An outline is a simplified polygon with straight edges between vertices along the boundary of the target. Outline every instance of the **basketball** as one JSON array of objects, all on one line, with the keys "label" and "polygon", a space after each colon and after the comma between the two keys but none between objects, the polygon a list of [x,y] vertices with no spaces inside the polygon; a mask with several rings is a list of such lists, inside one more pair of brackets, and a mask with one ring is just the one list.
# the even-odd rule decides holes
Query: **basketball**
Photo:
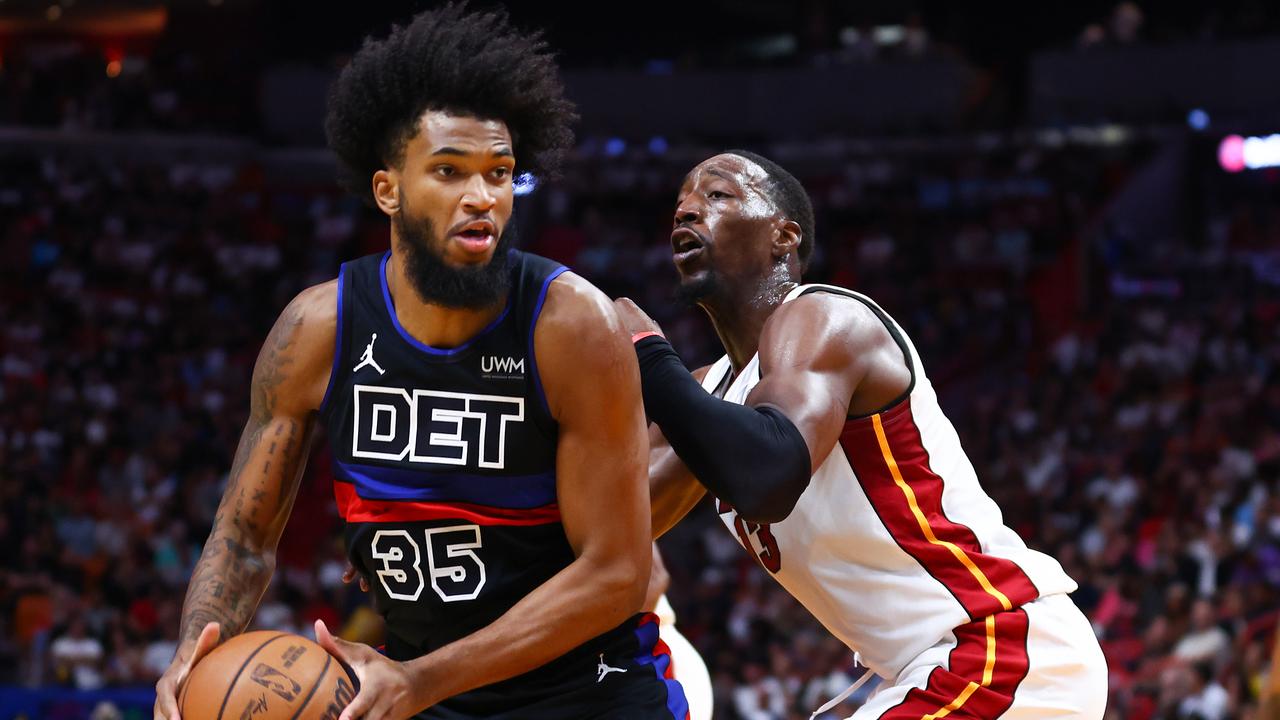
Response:
[{"label": "basketball", "polygon": [[355,695],[355,681],[340,662],[314,641],[297,635],[268,631],[255,631],[236,636],[213,650],[192,669],[179,698],[180,715],[186,720],[207,720],[251,718],[255,720],[305,720],[337,717]]}]

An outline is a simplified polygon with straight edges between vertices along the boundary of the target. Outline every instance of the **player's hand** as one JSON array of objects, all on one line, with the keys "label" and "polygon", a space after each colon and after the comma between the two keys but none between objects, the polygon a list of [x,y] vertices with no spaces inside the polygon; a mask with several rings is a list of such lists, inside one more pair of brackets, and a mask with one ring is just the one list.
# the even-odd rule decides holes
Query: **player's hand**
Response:
[{"label": "player's hand", "polygon": [[397,720],[410,717],[424,708],[418,707],[413,678],[402,663],[388,659],[367,645],[349,642],[333,636],[321,620],[316,620],[315,625],[316,640],[326,651],[352,668],[359,682],[359,691],[339,716],[338,720]]},{"label": "player's hand", "polygon": [[180,710],[177,703],[177,699],[192,667],[220,643],[221,635],[220,624],[212,622],[205,625],[189,655],[180,646],[171,664],[158,681],[156,687],[157,696],[153,710],[154,720],[180,720]]},{"label": "player's hand", "polygon": [[630,338],[639,333],[652,332],[663,335],[662,328],[631,300],[625,297],[614,300],[614,309],[625,330]]},{"label": "player's hand", "polygon": [[347,567],[342,576],[342,582],[349,585],[354,579],[359,578],[359,586],[362,591],[367,593],[370,587],[366,578],[356,570],[352,564],[348,563]]}]

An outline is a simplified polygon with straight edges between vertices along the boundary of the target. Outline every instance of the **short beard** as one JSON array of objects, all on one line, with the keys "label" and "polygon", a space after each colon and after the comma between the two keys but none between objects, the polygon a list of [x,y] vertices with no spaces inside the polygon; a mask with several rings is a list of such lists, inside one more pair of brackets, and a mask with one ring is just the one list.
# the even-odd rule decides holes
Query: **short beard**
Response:
[{"label": "short beard", "polygon": [[491,261],[484,266],[456,268],[449,265],[431,248],[437,239],[435,226],[428,217],[416,222],[407,221],[402,210],[391,218],[402,241],[404,272],[411,286],[423,301],[455,309],[479,309],[493,306],[503,299],[510,288],[511,278],[509,252],[515,236],[514,223],[509,224],[499,238]]},{"label": "short beard", "polygon": [[675,296],[677,301],[688,306],[697,306],[704,300],[718,294],[722,288],[722,284],[719,274],[712,270],[706,273],[702,278],[686,283],[678,283],[675,290]]}]

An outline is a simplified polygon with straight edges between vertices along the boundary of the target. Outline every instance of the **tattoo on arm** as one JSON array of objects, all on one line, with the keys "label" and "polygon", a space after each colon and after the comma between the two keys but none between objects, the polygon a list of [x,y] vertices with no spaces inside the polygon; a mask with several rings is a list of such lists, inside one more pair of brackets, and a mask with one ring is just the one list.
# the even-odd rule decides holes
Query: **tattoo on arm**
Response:
[{"label": "tattoo on arm", "polygon": [[[282,384],[289,376],[294,359],[290,346],[303,319],[301,310],[292,305],[285,310],[267,338],[254,369],[250,416],[240,440],[214,525],[190,580],[184,603],[180,635],[182,641],[195,640],[209,621],[221,624],[221,637],[224,641],[245,629],[273,572],[274,551],[264,546],[269,534],[278,532],[276,517],[292,500],[310,438],[313,418],[302,420],[278,409]],[[273,482],[279,489],[278,493],[267,493]]]}]

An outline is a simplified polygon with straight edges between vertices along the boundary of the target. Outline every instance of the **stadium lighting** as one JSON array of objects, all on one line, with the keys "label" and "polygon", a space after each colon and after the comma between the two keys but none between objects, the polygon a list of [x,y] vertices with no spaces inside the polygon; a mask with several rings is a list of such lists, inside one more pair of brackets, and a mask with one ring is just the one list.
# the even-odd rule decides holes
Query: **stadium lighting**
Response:
[{"label": "stadium lighting", "polygon": [[531,173],[525,173],[520,174],[516,177],[513,183],[513,194],[517,196],[527,195],[533,192],[537,186],[537,178]]},{"label": "stadium lighting", "polygon": [[616,157],[622,155],[626,149],[626,144],[624,140],[620,138],[611,138],[605,143],[604,150],[605,155],[609,157]]},{"label": "stadium lighting", "polygon": [[1218,154],[1219,165],[1226,171],[1234,173],[1247,169],[1256,169],[1272,167],[1280,167],[1280,133],[1267,136],[1257,136],[1243,137],[1239,135],[1231,135],[1224,138],[1219,145]]}]

